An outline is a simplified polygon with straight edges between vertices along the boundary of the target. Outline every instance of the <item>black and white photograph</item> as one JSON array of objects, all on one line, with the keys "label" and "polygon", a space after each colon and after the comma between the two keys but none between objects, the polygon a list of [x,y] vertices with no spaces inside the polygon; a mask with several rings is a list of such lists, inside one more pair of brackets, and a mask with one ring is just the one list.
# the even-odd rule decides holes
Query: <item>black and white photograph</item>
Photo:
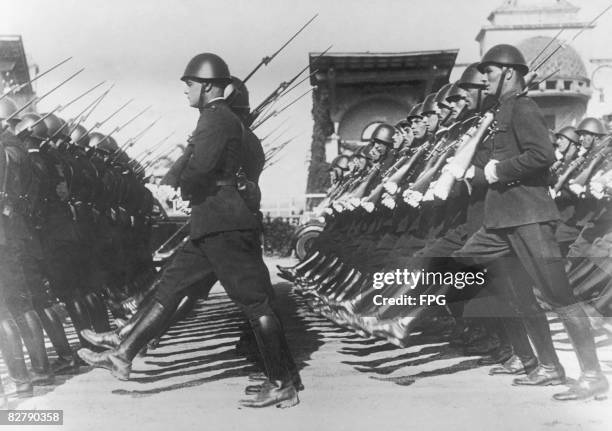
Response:
[{"label": "black and white photograph", "polygon": [[452,431],[610,431],[612,425],[612,145],[612,0],[45,0],[0,0],[0,430],[143,431],[191,430]]}]

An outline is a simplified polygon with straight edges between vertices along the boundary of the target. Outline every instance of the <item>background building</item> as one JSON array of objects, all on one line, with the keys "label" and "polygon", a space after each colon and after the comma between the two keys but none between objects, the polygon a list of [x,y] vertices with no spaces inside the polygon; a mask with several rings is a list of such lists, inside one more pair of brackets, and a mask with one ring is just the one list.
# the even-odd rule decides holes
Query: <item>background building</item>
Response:
[{"label": "background building", "polygon": [[[0,36],[0,93],[5,94],[12,88],[21,84],[28,83],[21,89],[10,96],[17,104],[20,107],[32,99],[35,94],[32,85],[29,83],[30,79],[30,73],[21,36],[5,35],[7,36]],[[35,102],[26,111],[32,111],[36,109]]]},{"label": "background building", "polygon": [[308,175],[307,193],[324,192],[329,185],[327,170],[332,159],[343,152],[351,152],[368,140],[375,127],[382,122],[393,124],[404,118],[412,106],[420,101],[428,94],[447,83],[459,50],[445,50],[404,53],[332,53],[319,57],[318,53],[310,53],[311,84],[315,87],[313,94],[313,138],[311,146],[311,157]]}]

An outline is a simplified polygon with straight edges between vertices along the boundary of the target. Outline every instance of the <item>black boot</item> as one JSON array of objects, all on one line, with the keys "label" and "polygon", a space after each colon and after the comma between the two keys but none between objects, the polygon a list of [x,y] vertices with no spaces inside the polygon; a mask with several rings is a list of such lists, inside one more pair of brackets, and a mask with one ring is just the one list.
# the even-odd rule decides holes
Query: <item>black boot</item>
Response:
[{"label": "black boot", "polygon": [[149,294],[140,303],[136,311],[123,326],[113,331],[112,330],[99,333],[90,329],[83,330],[80,334],[87,342],[94,346],[106,349],[116,349],[132,330],[138,321],[144,316],[154,300],[153,295]]},{"label": "black boot", "polygon": [[315,264],[321,255],[319,251],[316,251],[303,261],[292,267],[284,267],[277,265],[277,267],[280,272],[280,276],[292,282],[299,274]]},{"label": "black boot", "polygon": [[35,310],[30,310],[16,317],[16,322],[29,355],[32,369],[31,376],[31,381],[33,385],[43,386],[53,384],[54,380],[47,354],[44,341],[44,335],[40,319]]},{"label": "black boot", "polygon": [[65,300],[66,308],[76,332],[80,342],[81,347],[87,348],[98,351],[101,350],[82,337],[81,332],[86,329],[93,330],[93,326],[87,308],[81,299],[77,298],[72,298]]},{"label": "black boot", "polygon": [[530,338],[537,353],[539,364],[537,368],[530,372],[523,378],[518,378],[514,380],[513,384],[527,386],[542,386],[563,384],[565,381],[565,373],[563,368],[560,363],[554,347],[550,331],[550,327],[544,313],[538,311],[524,318],[523,322]]},{"label": "black boot", "polygon": [[489,375],[511,375],[528,374],[537,368],[538,364],[537,358],[532,358],[531,361],[526,362],[520,359],[517,355],[514,355],[501,365],[493,368],[489,370]]},{"label": "black boot", "polygon": [[144,346],[157,334],[171,314],[175,307],[165,307],[157,301],[152,301],[129,333],[116,350],[111,350],[101,353],[96,353],[87,349],[81,349],[78,353],[80,357],[92,366],[110,369],[112,375],[120,380],[128,380],[131,369],[133,359]]},{"label": "black boot", "polygon": [[294,383],[295,376],[290,371],[292,360],[280,322],[275,314],[268,314],[251,321],[258,345],[261,358],[264,364],[265,371],[268,381],[254,399],[242,400],[241,405],[245,407],[252,407],[256,408],[274,405],[284,408],[295,406],[299,403],[298,393]]},{"label": "black boot", "polygon": [[97,332],[107,332],[111,330],[110,324],[108,318],[108,312],[105,304],[103,300],[95,293],[91,292],[85,296],[85,301],[87,305],[88,311],[91,318],[93,329]]},{"label": "black boot", "polygon": [[577,303],[560,309],[559,314],[563,322],[580,364],[581,370],[581,375],[577,383],[571,387],[568,391],[554,395],[554,399],[561,401],[587,399],[593,397],[597,399],[601,399],[605,398],[609,388],[608,381],[601,371],[595,344],[588,317],[582,308]]},{"label": "black boot", "polygon": [[189,294],[181,299],[181,300],[174,311],[163,325],[158,334],[147,344],[150,349],[155,349],[159,344],[161,337],[174,325],[186,317],[194,308],[199,296],[195,294]]},{"label": "black boot", "polygon": [[523,320],[525,326],[537,353],[539,364],[535,369],[522,378],[513,379],[513,384],[519,386],[540,386],[559,385],[565,383],[565,372],[559,361],[553,345],[549,324],[543,312],[539,312],[534,315],[527,317]]},{"label": "black boot", "polygon": [[48,336],[57,354],[58,358],[51,366],[52,374],[73,374],[78,373],[79,369],[78,360],[69,343],[61,320],[57,313],[51,306],[37,311],[44,329]]},{"label": "black boot", "polygon": [[12,318],[0,320],[0,349],[8,370],[9,377],[15,383],[16,391],[16,395],[21,398],[24,397],[31,397],[33,394],[33,389],[23,355],[23,347],[18,328],[15,322]]}]

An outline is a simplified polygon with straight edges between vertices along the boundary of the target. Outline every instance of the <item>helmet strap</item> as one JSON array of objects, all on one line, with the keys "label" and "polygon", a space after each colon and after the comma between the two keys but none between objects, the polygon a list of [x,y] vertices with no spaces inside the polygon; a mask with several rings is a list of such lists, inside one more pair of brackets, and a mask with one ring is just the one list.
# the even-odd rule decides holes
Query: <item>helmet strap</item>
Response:
[{"label": "helmet strap", "polygon": [[507,75],[509,72],[509,68],[504,66],[502,70],[502,72],[495,95],[496,100],[499,100],[501,96],[502,88],[503,90],[503,85]]}]

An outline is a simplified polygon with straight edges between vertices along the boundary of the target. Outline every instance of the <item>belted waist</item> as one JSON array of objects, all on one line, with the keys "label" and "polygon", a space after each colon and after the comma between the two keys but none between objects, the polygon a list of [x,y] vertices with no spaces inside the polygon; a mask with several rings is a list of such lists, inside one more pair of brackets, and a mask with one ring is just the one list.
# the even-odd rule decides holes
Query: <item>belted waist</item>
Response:
[{"label": "belted waist", "polygon": [[225,180],[219,180],[215,181],[216,186],[237,186],[237,183],[235,179],[227,179]]}]

